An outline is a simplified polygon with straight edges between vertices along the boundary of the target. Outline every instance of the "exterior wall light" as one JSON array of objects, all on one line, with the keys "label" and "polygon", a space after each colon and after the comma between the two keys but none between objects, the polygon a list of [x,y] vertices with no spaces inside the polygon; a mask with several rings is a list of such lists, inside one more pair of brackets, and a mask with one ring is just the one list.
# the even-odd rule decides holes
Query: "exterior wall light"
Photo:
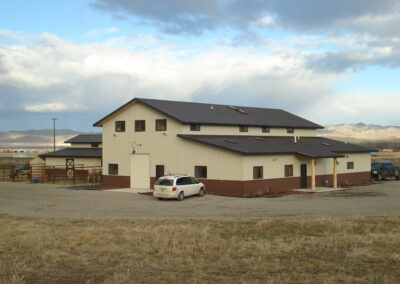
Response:
[{"label": "exterior wall light", "polygon": [[132,154],[135,154],[136,152],[134,148],[134,144],[140,147],[141,146],[143,145],[136,143],[138,142],[133,141],[131,142],[132,150]]}]

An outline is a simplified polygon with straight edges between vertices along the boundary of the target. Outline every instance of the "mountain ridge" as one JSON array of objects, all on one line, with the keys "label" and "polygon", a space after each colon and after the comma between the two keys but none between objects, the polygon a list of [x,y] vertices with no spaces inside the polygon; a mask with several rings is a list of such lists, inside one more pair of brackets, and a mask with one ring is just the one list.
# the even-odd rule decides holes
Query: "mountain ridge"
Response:
[{"label": "mountain ridge", "polygon": [[[18,130],[4,131],[0,132],[0,148],[34,148],[53,147],[53,129],[40,129],[38,130],[34,130],[16,131]],[[87,132],[79,131],[68,129],[56,129],[56,144],[58,147],[63,146],[68,146],[63,142],[79,134],[93,134],[99,132]]]},{"label": "mountain ridge", "polygon": [[[382,142],[386,141],[395,142],[400,142],[400,126],[383,126],[371,124],[359,123],[347,124],[327,125],[324,129],[317,130],[317,135],[323,137],[346,141],[355,143],[374,142]],[[14,148],[19,147],[23,148],[48,147],[52,147],[53,143],[53,129],[40,129],[38,130],[24,130],[0,131],[0,148]],[[63,142],[79,134],[89,134],[100,133],[98,132],[87,132],[68,129],[56,129],[56,146],[68,146]]]}]

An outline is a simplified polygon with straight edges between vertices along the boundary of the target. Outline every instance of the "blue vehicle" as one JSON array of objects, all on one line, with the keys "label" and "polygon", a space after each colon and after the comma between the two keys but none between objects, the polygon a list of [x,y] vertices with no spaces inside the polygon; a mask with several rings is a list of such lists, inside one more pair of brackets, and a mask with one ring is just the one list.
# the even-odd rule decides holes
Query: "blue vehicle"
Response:
[{"label": "blue vehicle", "polygon": [[29,165],[23,165],[21,166],[15,167],[15,168],[11,170],[9,175],[11,179],[14,179],[18,177],[27,176],[29,173]]},{"label": "blue vehicle", "polygon": [[393,178],[400,179],[400,168],[396,167],[391,163],[381,163],[375,162],[371,164],[371,173],[373,178],[378,181],[382,180],[386,178]]}]

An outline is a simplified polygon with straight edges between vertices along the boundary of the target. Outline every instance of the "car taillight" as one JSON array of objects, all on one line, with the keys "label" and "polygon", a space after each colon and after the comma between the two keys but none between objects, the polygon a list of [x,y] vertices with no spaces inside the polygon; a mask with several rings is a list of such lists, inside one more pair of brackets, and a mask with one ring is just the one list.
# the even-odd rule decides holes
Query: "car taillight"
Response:
[{"label": "car taillight", "polygon": [[177,187],[172,187],[172,191],[176,191],[177,189]]}]

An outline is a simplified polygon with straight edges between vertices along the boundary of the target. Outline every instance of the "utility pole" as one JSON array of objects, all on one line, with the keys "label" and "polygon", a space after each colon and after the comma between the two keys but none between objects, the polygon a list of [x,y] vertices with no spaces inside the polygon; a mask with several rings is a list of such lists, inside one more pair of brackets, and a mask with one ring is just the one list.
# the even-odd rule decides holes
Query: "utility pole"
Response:
[{"label": "utility pole", "polygon": [[53,122],[53,151],[56,151],[56,141],[55,126],[55,121],[58,119],[56,118],[52,118]]}]

